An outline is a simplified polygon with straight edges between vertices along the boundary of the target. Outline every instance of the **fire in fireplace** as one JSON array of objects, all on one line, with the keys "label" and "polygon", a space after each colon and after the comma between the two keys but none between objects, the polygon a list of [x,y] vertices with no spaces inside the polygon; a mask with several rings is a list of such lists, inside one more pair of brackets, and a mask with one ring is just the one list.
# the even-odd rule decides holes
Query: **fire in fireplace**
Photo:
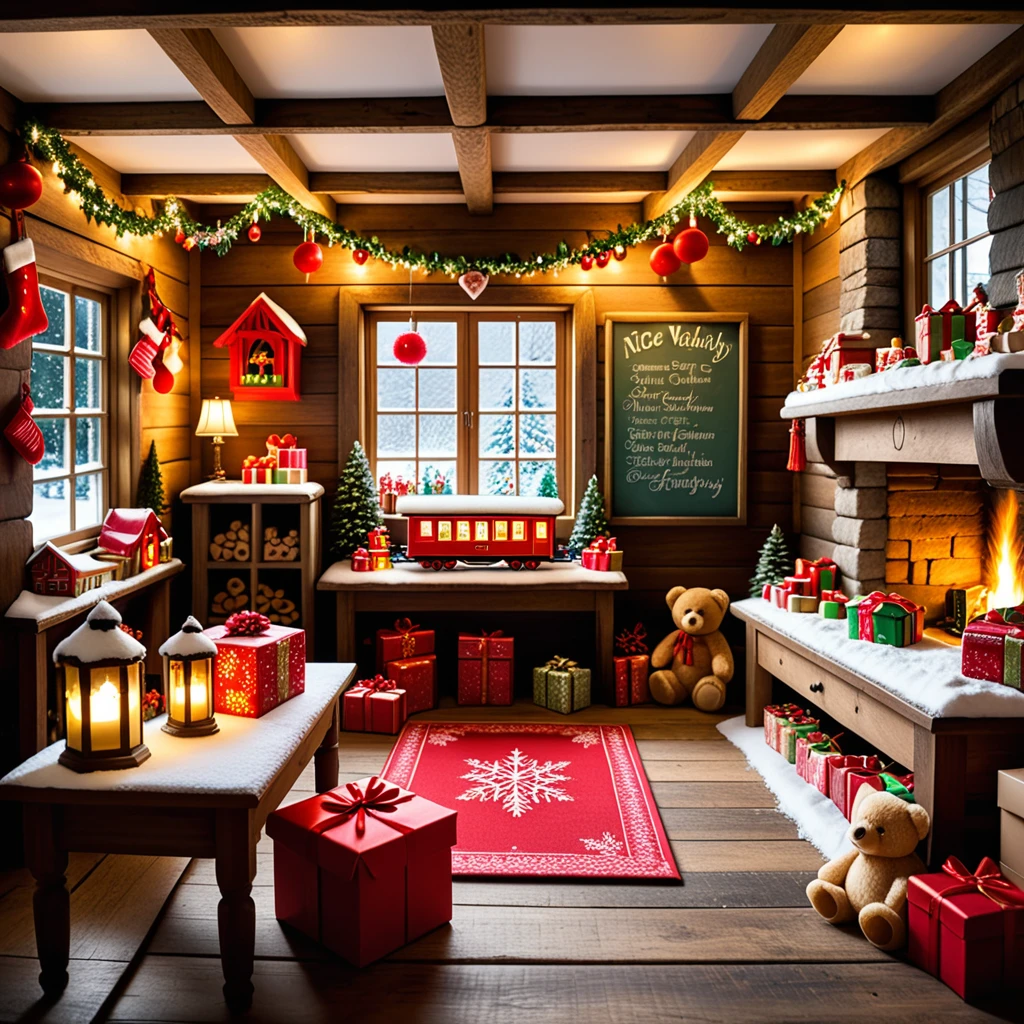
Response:
[{"label": "fire in fireplace", "polygon": [[987,540],[986,609],[1015,606],[1024,600],[1024,581],[1022,574],[1024,547],[1021,535],[1019,505],[1016,492],[1011,489],[993,492]]}]

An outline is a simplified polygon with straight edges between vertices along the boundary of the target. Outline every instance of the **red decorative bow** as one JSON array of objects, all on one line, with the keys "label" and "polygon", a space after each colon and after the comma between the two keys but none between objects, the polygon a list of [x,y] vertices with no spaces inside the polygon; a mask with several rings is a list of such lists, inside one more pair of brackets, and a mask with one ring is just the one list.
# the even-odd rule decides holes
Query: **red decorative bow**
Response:
[{"label": "red decorative bow", "polygon": [[292,433],[287,433],[282,437],[275,433],[267,437],[267,445],[272,447],[289,449],[297,446],[297,439]]},{"label": "red decorative bow", "polygon": [[681,629],[678,633],[676,641],[673,650],[673,656],[682,658],[684,664],[690,666],[694,665],[694,658],[693,654],[694,644],[694,637]]},{"label": "red decorative bow", "polygon": [[587,550],[599,553],[606,553],[609,549],[609,542],[607,537],[601,536],[597,536],[590,544]]},{"label": "red decorative bow", "polygon": [[1024,907],[1024,893],[1001,875],[998,865],[989,857],[983,857],[974,874],[970,873],[958,858],[950,855],[942,866],[942,871],[958,881],[960,885],[956,888],[944,890],[941,898],[947,898],[952,895],[977,891],[1004,908],[1017,907]]},{"label": "red decorative bow", "polygon": [[263,614],[253,611],[239,611],[229,616],[225,623],[226,636],[248,636],[253,637],[261,635],[267,631],[271,625],[270,619]]},{"label": "red decorative bow", "polygon": [[412,623],[410,618],[405,617],[395,620],[393,627],[394,631],[403,635],[407,635],[420,629],[420,625]]},{"label": "red decorative bow", "polygon": [[[365,791],[355,782],[348,783],[345,788],[331,791],[321,802],[322,809],[337,812],[333,817],[326,819],[315,826],[315,830],[321,835],[355,815],[356,834],[361,837],[365,831],[365,817],[368,812],[375,817],[395,811],[398,805],[411,799],[414,793],[404,793],[396,786],[374,775],[368,781]],[[387,822],[394,827],[398,827],[394,822]]]},{"label": "red decorative bow", "polygon": [[638,622],[632,629],[624,629],[614,640],[622,656],[635,656],[649,653],[649,648],[646,642],[647,632],[642,623]]},{"label": "red decorative bow", "polygon": [[389,679],[378,673],[373,679],[363,680],[358,681],[356,685],[353,689],[361,688],[373,692],[382,692],[397,689],[397,684],[395,680]]}]

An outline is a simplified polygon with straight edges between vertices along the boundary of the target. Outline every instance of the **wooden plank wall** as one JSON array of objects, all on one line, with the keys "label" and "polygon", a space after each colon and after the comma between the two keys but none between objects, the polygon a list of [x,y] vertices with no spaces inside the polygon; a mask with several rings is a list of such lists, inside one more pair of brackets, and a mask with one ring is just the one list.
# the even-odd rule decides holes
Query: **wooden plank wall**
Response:
[{"label": "wooden plank wall", "polygon": [[[773,523],[792,529],[792,487],[785,466],[789,438],[777,412],[792,383],[793,327],[792,253],[789,247],[749,247],[741,254],[727,247],[724,237],[710,232],[711,247],[707,259],[674,276],[667,287],[648,268],[649,247],[631,252],[626,260],[586,274],[576,268],[554,277],[495,281],[473,306],[458,286],[443,275],[414,277],[414,302],[483,308],[496,302],[544,303],[546,286],[592,286],[598,323],[598,467],[603,461],[603,321],[608,312],[740,311],[750,313],[750,457],[749,524],[745,527],[699,528],[629,528],[618,531],[631,579],[630,605],[644,605],[658,617],[649,620],[655,632],[664,618],[663,594],[675,584],[718,586],[742,596],[759,546]],[[230,473],[235,474],[244,455],[261,451],[269,431],[291,429],[310,450],[310,475],[331,492],[336,483],[338,455],[336,433],[338,405],[357,401],[358,380],[345,381],[345,394],[337,394],[337,373],[339,288],[374,285],[408,286],[408,274],[372,262],[358,269],[347,251],[326,249],[324,267],[306,284],[292,264],[292,252],[301,235],[284,220],[263,225],[263,239],[256,245],[243,240],[224,258],[204,252],[201,265],[202,397],[228,393],[227,353],[210,344],[262,289],[296,317],[310,337],[302,365],[303,397],[301,403],[237,402],[233,408],[241,436],[227,441],[223,454]],[[551,249],[564,237],[573,246],[641,217],[640,205],[499,205],[491,218],[473,218],[458,206],[357,205],[339,211],[340,222],[395,245],[471,254],[509,251],[524,254]],[[781,205],[734,207],[753,222],[771,221],[792,207]],[[231,211],[205,207],[205,217],[229,216]],[[212,460],[209,445],[202,445],[203,472]]]}]

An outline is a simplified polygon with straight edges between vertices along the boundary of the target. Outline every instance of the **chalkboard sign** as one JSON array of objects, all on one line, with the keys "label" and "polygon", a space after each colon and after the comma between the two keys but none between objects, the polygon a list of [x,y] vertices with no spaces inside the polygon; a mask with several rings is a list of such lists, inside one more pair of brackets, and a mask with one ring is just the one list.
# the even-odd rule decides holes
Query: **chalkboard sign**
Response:
[{"label": "chalkboard sign", "polygon": [[609,314],[606,321],[605,485],[613,523],[649,525],[746,523],[746,402],[747,314],[701,313],[656,318],[646,314]]}]

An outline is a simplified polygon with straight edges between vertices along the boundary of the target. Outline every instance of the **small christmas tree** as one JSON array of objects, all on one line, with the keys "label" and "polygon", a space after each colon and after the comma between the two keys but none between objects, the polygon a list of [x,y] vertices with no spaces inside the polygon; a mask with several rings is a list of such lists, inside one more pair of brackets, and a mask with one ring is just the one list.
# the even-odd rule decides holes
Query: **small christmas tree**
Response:
[{"label": "small christmas tree", "polygon": [[333,552],[339,558],[349,557],[358,547],[366,545],[368,532],[383,523],[383,519],[376,488],[365,453],[360,443],[356,440],[349,455],[338,483],[332,518]]},{"label": "small christmas tree", "polygon": [[781,529],[776,523],[760,551],[759,558],[754,574],[750,580],[750,596],[761,597],[764,584],[780,584],[786,576],[793,574],[793,561],[790,555]]},{"label": "small christmas tree", "polygon": [[136,507],[152,509],[158,516],[167,512],[164,486],[155,441],[151,441],[149,453],[142,466],[137,490]]},{"label": "small christmas tree", "polygon": [[608,533],[609,524],[604,512],[605,504],[604,498],[599,489],[596,474],[589,481],[575,518],[575,523],[569,542],[570,551],[577,555],[590,545],[596,536]]},{"label": "small christmas tree", "polygon": [[553,464],[549,462],[546,467],[540,483],[538,496],[542,497],[559,498],[558,487]]}]

